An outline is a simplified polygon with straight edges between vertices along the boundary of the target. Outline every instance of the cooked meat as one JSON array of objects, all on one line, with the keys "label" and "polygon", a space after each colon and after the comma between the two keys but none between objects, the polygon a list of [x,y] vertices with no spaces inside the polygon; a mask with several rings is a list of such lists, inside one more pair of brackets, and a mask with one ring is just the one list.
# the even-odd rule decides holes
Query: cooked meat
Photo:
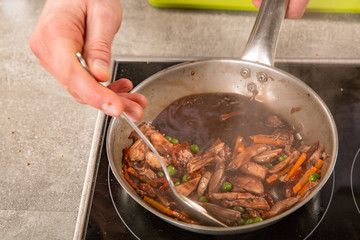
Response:
[{"label": "cooked meat", "polygon": [[215,170],[210,180],[209,185],[209,193],[211,196],[211,194],[219,191],[221,187],[221,186],[224,182],[225,178],[225,159],[219,156],[215,156],[216,162],[217,162],[216,165]]},{"label": "cooked meat", "polygon": [[140,161],[145,159],[145,155],[149,150],[148,146],[145,143],[142,139],[138,139],[130,148],[129,153],[129,160],[132,161]]},{"label": "cooked meat", "polygon": [[283,143],[284,147],[284,151],[288,154],[289,154],[292,152],[290,151],[294,140],[294,136],[292,132],[288,130],[282,129],[276,129],[272,135],[275,140],[281,140]]},{"label": "cooked meat", "polygon": [[285,127],[285,125],[277,116],[273,115],[266,117],[265,125],[269,127],[276,128],[281,128]]},{"label": "cooked meat", "polygon": [[[145,158],[146,163],[150,165],[150,167],[157,169],[160,169],[161,167],[161,165],[159,161],[154,153],[149,151],[149,152],[146,153]],[[161,155],[162,161],[165,163],[166,167],[169,163],[167,159],[168,158],[166,158],[162,156]]]},{"label": "cooked meat", "polygon": [[229,178],[229,180],[233,186],[233,191],[237,192],[238,190],[237,191],[238,188],[246,190],[246,191],[254,193],[259,195],[260,194],[264,193],[264,187],[260,179],[257,178],[252,176],[233,176]]},{"label": "cooked meat", "polygon": [[226,145],[222,142],[218,143],[220,144],[217,144],[209,149],[208,151],[204,153],[204,157],[214,156],[220,152],[220,151],[224,151],[224,146]]},{"label": "cooked meat", "polygon": [[225,206],[241,206],[247,208],[255,209],[260,210],[268,210],[271,208],[265,199],[266,198],[261,197],[257,197],[255,198],[243,199],[227,200],[223,200],[222,203]]},{"label": "cooked meat", "polygon": [[143,190],[143,194],[150,197],[155,197],[156,195],[154,190],[150,185],[150,184],[141,183],[140,185],[139,183],[139,188],[142,192]]},{"label": "cooked meat", "polygon": [[303,144],[299,144],[301,145],[296,149],[300,152],[305,152],[305,153],[309,151],[311,147],[311,146]]},{"label": "cooked meat", "polygon": [[159,154],[164,155],[171,154],[173,144],[168,141],[162,134],[158,133],[153,133],[150,137],[151,141],[155,148],[159,153]]},{"label": "cooked meat", "polygon": [[192,160],[188,162],[187,167],[187,171],[190,173],[192,173],[208,165],[213,163],[215,161],[215,157],[208,157],[206,158],[202,156],[197,156],[192,159]]},{"label": "cooked meat", "polygon": [[236,221],[240,219],[241,217],[241,213],[238,211],[227,208],[222,207],[216,204],[208,203],[204,202],[206,203],[198,203],[203,207],[211,214],[216,218],[228,225],[234,225]]},{"label": "cooked meat", "polygon": [[247,210],[242,216],[243,218],[248,219],[254,219],[258,217],[261,217],[260,211],[261,211],[263,210],[259,210],[247,209]]},{"label": "cooked meat", "polygon": [[322,157],[322,155],[324,148],[323,144],[319,144],[319,146],[317,150],[315,150],[315,152],[311,155],[309,159],[306,160],[304,164],[305,166],[305,170],[309,169],[310,167],[316,163],[316,161]]},{"label": "cooked meat", "polygon": [[142,167],[138,167],[134,166],[135,171],[136,170],[139,175],[147,177],[148,179],[152,179],[152,180],[157,178],[157,175],[148,167],[146,167],[145,165]]},{"label": "cooked meat", "polygon": [[287,130],[278,128],[272,133],[274,134],[268,135],[260,134],[249,137],[253,139],[255,136],[260,137],[273,139],[275,141],[281,141],[281,145],[280,143],[279,145],[284,147],[284,151],[289,154],[294,140],[294,137],[292,131]]},{"label": "cooked meat", "polygon": [[240,167],[240,172],[257,177],[263,180],[264,180],[267,174],[268,170],[268,168],[253,162],[250,161],[244,164]]},{"label": "cooked meat", "polygon": [[248,147],[242,152],[235,157],[229,164],[227,168],[227,170],[234,170],[238,169],[241,165],[249,161],[250,161],[251,158],[269,149],[269,146],[268,146],[264,144],[255,144],[253,145]]},{"label": "cooked meat", "polygon": [[181,166],[186,166],[190,160],[194,158],[194,157],[190,150],[188,149],[182,149],[177,152],[176,153],[176,159],[177,163],[183,165]]},{"label": "cooked meat", "polygon": [[197,187],[200,179],[200,177],[198,177],[193,179],[192,179],[187,182],[181,184],[175,187],[178,192],[185,196],[189,196]]},{"label": "cooked meat", "polygon": [[298,202],[299,198],[300,197],[290,197],[283,200],[281,200],[277,202],[273,205],[269,211],[266,211],[262,212],[262,216],[265,220],[266,219],[279,214],[282,212],[283,212],[291,207]]},{"label": "cooked meat", "polygon": [[198,197],[199,197],[203,196],[208,186],[210,179],[212,175],[212,172],[210,171],[206,171],[201,178],[198,185],[197,192]]},{"label": "cooked meat", "polygon": [[230,199],[228,200],[237,199],[243,198],[241,199],[247,199],[256,198],[256,196],[250,193],[236,192],[226,192],[224,193],[213,193],[212,196],[213,197],[218,200],[225,199]]},{"label": "cooked meat", "polygon": [[293,153],[284,160],[280,162],[274,166],[270,169],[267,171],[270,173],[275,173],[280,171],[284,169],[288,166],[293,163],[299,158],[300,154],[300,152],[296,150],[294,150]]},{"label": "cooked meat", "polygon": [[269,150],[262,153],[252,158],[252,161],[259,163],[265,163],[272,162],[277,159],[276,158],[280,156],[283,150],[284,149],[278,148],[280,149]]}]

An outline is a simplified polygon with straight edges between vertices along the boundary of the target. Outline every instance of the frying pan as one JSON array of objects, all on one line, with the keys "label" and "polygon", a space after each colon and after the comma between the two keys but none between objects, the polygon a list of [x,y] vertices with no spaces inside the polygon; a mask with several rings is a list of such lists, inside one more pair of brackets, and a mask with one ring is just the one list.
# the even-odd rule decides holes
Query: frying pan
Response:
[{"label": "frying pan", "polygon": [[143,121],[150,122],[156,118],[158,114],[172,102],[184,96],[203,93],[235,93],[246,96],[255,96],[256,100],[264,103],[269,109],[292,125],[302,138],[303,142],[309,145],[319,140],[325,147],[325,151],[330,155],[323,165],[321,180],[312,193],[292,208],[274,217],[255,224],[224,228],[218,227],[201,226],[184,223],[165,215],[149,206],[126,181],[122,173],[122,150],[133,142],[127,138],[132,130],[125,121],[120,118],[111,119],[107,135],[107,141],[106,145],[109,162],[113,173],[118,181],[131,197],[146,209],[169,223],[186,230],[205,234],[222,235],[242,233],[256,230],[271,225],[300,208],[315,196],[325,184],[332,172],[337,158],[338,146],[338,139],[336,126],[330,111],[320,97],[308,86],[304,82],[289,74],[273,67],[276,45],[282,22],[284,18],[288,2],[287,0],[263,0],[250,37],[242,55],[241,59],[216,59],[204,60],[182,63],[163,70],[149,77],[132,90],[132,92],[140,93],[147,97],[150,104],[144,111]]}]

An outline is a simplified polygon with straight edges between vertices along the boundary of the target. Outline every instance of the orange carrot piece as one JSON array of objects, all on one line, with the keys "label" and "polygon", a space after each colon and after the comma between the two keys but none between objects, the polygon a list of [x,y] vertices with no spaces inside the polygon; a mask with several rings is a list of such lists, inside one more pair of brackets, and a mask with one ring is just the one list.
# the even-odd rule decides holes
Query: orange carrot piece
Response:
[{"label": "orange carrot piece", "polygon": [[185,215],[176,211],[171,210],[155,200],[146,196],[144,196],[144,200],[148,203],[153,207],[158,210],[169,216],[172,216],[184,222],[188,223],[195,224],[199,225],[199,222],[196,221],[189,218],[187,214]]},{"label": "orange carrot piece", "polygon": [[258,136],[254,136],[253,139],[254,143],[266,144],[273,145],[282,145],[283,143],[283,141],[279,140],[272,139],[271,137],[262,136],[260,135],[256,135]]},{"label": "orange carrot piece", "polygon": [[298,195],[301,195],[302,196],[308,188],[310,184],[310,181],[306,182],[302,188],[298,191]]},{"label": "orange carrot piece", "polygon": [[284,175],[291,169],[292,165],[290,165],[284,169],[283,170],[273,174],[266,179],[266,180],[268,183],[272,183],[273,182],[279,178]]},{"label": "orange carrot piece", "polygon": [[292,176],[295,172],[302,164],[306,159],[306,154],[304,153],[303,152],[295,163],[293,167],[291,168],[289,172],[285,178],[285,181],[288,181]]},{"label": "orange carrot piece", "polygon": [[246,146],[241,146],[237,148],[237,150],[239,153],[244,151],[245,147]]},{"label": "orange carrot piece", "polygon": [[301,166],[297,169],[296,170],[293,175],[289,180],[291,182],[295,182],[299,180],[300,176],[303,171],[302,166]]},{"label": "orange carrot piece", "polygon": [[[243,140],[244,140],[243,137],[239,136],[238,136],[236,141],[234,145],[234,150],[232,156],[232,158],[236,158],[235,157],[238,153],[243,151],[245,148],[245,144]],[[240,152],[241,148],[243,148],[242,151],[241,150]]]},{"label": "orange carrot piece", "polygon": [[317,171],[318,169],[313,166],[308,170],[307,170],[303,176],[302,176],[298,182],[293,188],[293,192],[296,194],[298,193],[307,182],[309,182],[309,178],[311,174]]},{"label": "orange carrot piece", "polygon": [[269,183],[271,183],[277,180],[278,179],[278,175],[276,174],[274,174],[272,175],[265,180]]},{"label": "orange carrot piece", "polygon": [[158,210],[166,214],[166,215],[173,216],[173,211],[170,209],[164,206],[153,199],[146,196],[144,196],[144,200],[148,203],[153,207]]},{"label": "orange carrot piece", "polygon": [[320,170],[322,166],[324,163],[324,161],[320,159],[319,158],[315,165],[316,168]]}]

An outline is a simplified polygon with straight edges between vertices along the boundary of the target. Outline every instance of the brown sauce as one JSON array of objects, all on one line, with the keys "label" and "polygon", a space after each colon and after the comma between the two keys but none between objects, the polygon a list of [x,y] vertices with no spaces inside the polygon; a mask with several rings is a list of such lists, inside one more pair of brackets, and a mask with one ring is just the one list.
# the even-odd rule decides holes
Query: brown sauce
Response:
[{"label": "brown sauce", "polygon": [[152,124],[160,132],[166,135],[177,138],[181,141],[186,141],[190,143],[199,145],[200,149],[205,149],[218,138],[229,146],[234,146],[235,140],[239,135],[243,137],[245,141],[250,141],[249,136],[259,134],[271,134],[274,129],[265,126],[265,118],[272,114],[263,103],[256,101],[250,101],[250,98],[238,94],[226,93],[218,93],[216,94],[204,94],[188,96],[177,100],[171,104],[159,114]]}]

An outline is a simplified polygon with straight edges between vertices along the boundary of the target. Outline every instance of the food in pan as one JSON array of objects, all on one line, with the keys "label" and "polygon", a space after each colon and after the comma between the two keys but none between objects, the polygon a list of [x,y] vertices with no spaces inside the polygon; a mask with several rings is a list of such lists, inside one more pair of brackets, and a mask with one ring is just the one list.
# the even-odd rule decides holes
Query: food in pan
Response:
[{"label": "food in pan", "polygon": [[[264,104],[240,95],[220,93],[222,94],[203,94],[184,97],[172,103],[151,123],[143,123],[138,126],[162,156],[178,192],[197,202],[216,218],[229,226],[245,225],[263,221],[289,209],[308,195],[318,183],[321,178],[322,166],[327,157],[323,146],[319,141],[306,144],[295,138],[296,132],[290,125],[267,109]],[[126,180],[147,203],[166,214],[184,222],[199,224],[180,209],[170,196],[167,182],[158,160],[136,133],[132,132],[129,137],[133,140],[133,144],[124,149],[123,162],[123,173]]]}]

